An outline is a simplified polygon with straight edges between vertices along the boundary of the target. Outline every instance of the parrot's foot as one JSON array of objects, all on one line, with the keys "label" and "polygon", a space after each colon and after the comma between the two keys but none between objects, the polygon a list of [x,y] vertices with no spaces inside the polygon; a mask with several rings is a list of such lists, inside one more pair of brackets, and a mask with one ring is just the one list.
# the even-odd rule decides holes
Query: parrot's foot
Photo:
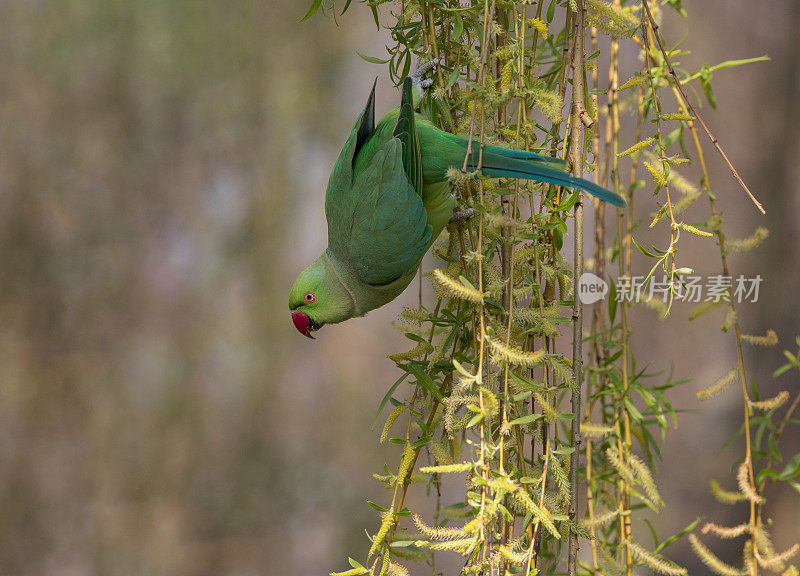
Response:
[{"label": "parrot's foot", "polygon": [[444,63],[444,58],[435,58],[420,65],[410,76],[412,83],[417,89],[421,98],[424,94],[424,89],[432,85],[434,79],[423,79],[423,77],[427,72],[431,70],[436,66]]},{"label": "parrot's foot", "polygon": [[454,210],[452,218],[451,216],[450,222],[459,222],[464,221],[470,218],[476,214],[476,210],[473,208],[467,208],[463,210]]}]

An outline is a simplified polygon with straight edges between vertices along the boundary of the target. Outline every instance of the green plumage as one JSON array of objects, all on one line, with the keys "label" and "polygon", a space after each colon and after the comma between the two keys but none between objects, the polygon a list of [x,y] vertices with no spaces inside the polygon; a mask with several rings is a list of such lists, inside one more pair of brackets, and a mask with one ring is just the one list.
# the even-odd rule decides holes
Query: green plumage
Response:
[{"label": "green plumage", "polygon": [[[414,110],[411,79],[407,78],[403,84],[401,105],[374,124],[374,86],[364,110],[358,118],[332,170],[326,194],[325,207],[328,224],[328,248],[315,263],[301,273],[292,288],[288,306],[307,315],[315,326],[343,321],[381,306],[396,298],[411,282],[422,258],[452,216],[455,205],[446,176],[449,167],[462,167],[467,149],[467,139],[441,131]],[[565,173],[565,161],[528,152],[486,145],[483,150],[482,172],[485,176],[533,179],[568,187],[577,187],[617,206],[625,205],[621,197],[592,183]],[[474,149],[467,165],[474,169],[478,161],[478,145]]]}]

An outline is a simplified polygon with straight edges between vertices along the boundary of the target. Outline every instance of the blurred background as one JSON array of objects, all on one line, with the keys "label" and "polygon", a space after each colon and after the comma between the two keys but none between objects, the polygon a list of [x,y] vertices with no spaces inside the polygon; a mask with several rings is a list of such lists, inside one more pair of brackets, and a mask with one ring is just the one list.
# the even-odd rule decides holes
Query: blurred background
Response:
[{"label": "blurred background", "polygon": [[[386,502],[387,496],[370,475],[398,459],[395,447],[379,446],[372,425],[378,402],[398,373],[385,355],[409,347],[389,324],[403,305],[415,302],[415,290],[363,319],[324,329],[315,342],[301,337],[290,323],[286,298],[293,279],[326,245],[323,196],[329,170],[377,74],[379,112],[394,106],[398,96],[381,66],[366,64],[355,51],[380,56],[386,37],[376,31],[368,10],[355,3],[339,26],[320,16],[300,25],[307,3],[290,0],[30,0],[0,2],[0,575],[316,575],[347,568],[346,556],[364,557],[377,518],[364,499]],[[712,183],[732,236],[746,236],[759,224],[773,233],[759,251],[731,258],[732,273],[764,276],[759,303],[741,307],[740,318],[750,334],[775,328],[782,342],[776,349],[747,351],[750,373],[768,396],[779,385],[796,392],[798,375],[770,376],[800,331],[800,247],[800,107],[800,5],[794,0],[683,0],[692,22],[668,15],[664,34],[693,53],[680,59],[688,70],[727,59],[769,55],[772,61],[714,74],[719,109],[704,107],[705,117],[768,212],[760,217],[709,147]],[[718,505],[708,495],[709,476],[734,486],[730,466],[742,443],[719,449],[741,422],[739,397],[733,392],[699,410],[693,394],[735,364],[732,335],[719,332],[720,317],[688,323],[686,304],[663,323],[645,309],[636,313],[634,346],[640,364],[659,356],[654,368],[693,377],[671,396],[681,413],[678,430],[668,435],[659,480],[668,507],[656,520],[662,537],[703,515],[722,524],[735,524],[745,511]],[[778,550],[800,538],[800,500],[795,493],[768,493]],[[715,244],[681,240],[683,260],[702,274],[720,274]],[[671,549],[673,559],[703,574],[686,543]],[[634,46],[628,42],[624,79],[638,67]],[[637,205],[646,221],[655,201],[643,191]],[[663,244],[662,231],[642,230],[639,240]],[[704,220],[706,207],[701,201],[689,220]],[[784,437],[786,451],[800,444],[796,434]],[[456,486],[448,501],[460,499],[463,488]]]}]

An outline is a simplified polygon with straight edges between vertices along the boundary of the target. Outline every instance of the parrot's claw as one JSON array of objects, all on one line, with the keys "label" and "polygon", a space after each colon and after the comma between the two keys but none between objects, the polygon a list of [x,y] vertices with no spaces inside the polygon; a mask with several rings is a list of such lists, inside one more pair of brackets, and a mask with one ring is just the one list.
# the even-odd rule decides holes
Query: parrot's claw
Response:
[{"label": "parrot's claw", "polygon": [[420,65],[410,76],[412,83],[417,89],[421,98],[424,94],[424,90],[433,84],[433,79],[423,79],[424,75],[438,65],[442,65],[444,62],[444,58],[435,58]]},{"label": "parrot's claw", "polygon": [[452,222],[457,222],[464,221],[470,218],[476,214],[476,210],[473,208],[467,208],[463,210],[455,210],[450,220]]}]

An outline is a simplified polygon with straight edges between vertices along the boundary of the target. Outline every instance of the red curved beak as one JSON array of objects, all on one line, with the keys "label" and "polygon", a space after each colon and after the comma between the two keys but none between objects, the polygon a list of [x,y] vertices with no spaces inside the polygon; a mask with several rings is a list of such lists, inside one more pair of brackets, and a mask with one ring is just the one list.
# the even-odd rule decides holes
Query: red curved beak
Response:
[{"label": "red curved beak", "polygon": [[314,337],[310,333],[318,329],[322,326],[317,324],[306,314],[296,310],[292,312],[292,320],[296,328],[300,333],[309,338],[314,339]]}]

